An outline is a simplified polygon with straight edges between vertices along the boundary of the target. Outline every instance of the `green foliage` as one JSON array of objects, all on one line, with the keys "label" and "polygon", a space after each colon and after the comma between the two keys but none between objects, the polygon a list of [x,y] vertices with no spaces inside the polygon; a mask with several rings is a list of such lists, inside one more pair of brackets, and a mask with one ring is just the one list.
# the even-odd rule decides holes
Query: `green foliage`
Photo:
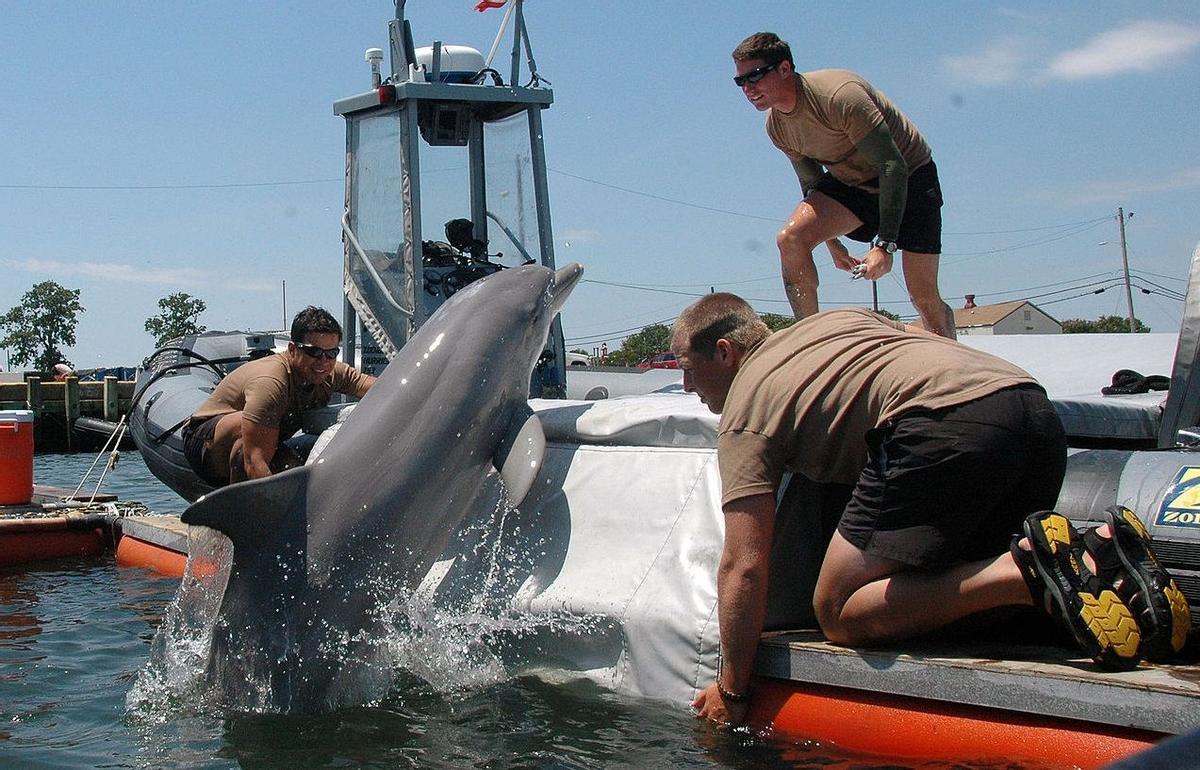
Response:
[{"label": "green foliage", "polygon": [[899,315],[885,309],[875,309],[874,312],[880,315],[893,321],[902,322],[902,320]]},{"label": "green foliage", "polygon": [[653,324],[625,339],[620,349],[609,353],[607,360],[608,365],[625,366],[632,366],[658,353],[669,349],[671,328],[663,324]]},{"label": "green foliage", "polygon": [[[1062,322],[1062,333],[1129,333],[1129,322],[1127,317],[1114,315],[1102,315],[1098,320],[1077,319],[1069,319]],[[1150,327],[1146,326],[1141,320],[1134,317],[1135,333],[1146,333],[1151,331]]]},{"label": "green foliage", "polygon": [[10,361],[18,365],[32,364],[33,368],[48,373],[57,362],[70,363],[61,351],[59,346],[73,346],[76,342],[77,315],[85,310],[79,301],[80,290],[66,288],[53,281],[45,281],[35,285],[23,295],[21,303],[0,317],[0,329],[6,334],[0,341],[0,346],[10,350]]},{"label": "green foliage", "polygon": [[145,320],[144,329],[154,337],[156,347],[160,347],[170,340],[189,334],[198,334],[205,331],[206,327],[197,323],[199,315],[206,311],[206,304],[203,300],[193,297],[186,293],[178,292],[158,300],[159,314]]},{"label": "green foliage", "polygon": [[787,315],[783,315],[771,313],[764,313],[760,315],[761,320],[773,331],[779,331],[792,325],[795,321],[794,317]]}]

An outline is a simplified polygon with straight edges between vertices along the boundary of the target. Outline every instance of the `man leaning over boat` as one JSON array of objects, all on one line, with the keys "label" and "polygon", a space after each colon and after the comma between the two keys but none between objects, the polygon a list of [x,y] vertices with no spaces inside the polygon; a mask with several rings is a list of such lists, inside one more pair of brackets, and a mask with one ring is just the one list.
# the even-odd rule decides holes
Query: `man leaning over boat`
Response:
[{"label": "man leaning over boat", "polygon": [[291,339],[286,350],[242,365],[225,377],[183,428],[185,453],[191,466],[207,483],[217,486],[268,476],[304,462],[285,442],[299,429],[303,411],[327,405],[334,391],[359,398],[366,394],[376,379],[337,360],[343,332],[336,319],[323,308],[309,306],[296,315],[291,326]]},{"label": "man leaning over boat", "polygon": [[1107,524],[1080,535],[1053,510],[1065,472],[1066,448],[1063,428],[1043,389],[1026,372],[1006,361],[860,308],[816,313],[773,335],[746,301],[730,293],[707,294],[680,314],[670,343],[683,371],[684,386],[720,416],[717,446],[726,534],[717,577],[721,655],[717,678],[692,703],[700,715],[720,723],[742,722],[750,695],[753,665],[766,611],[768,571],[776,514],[776,491],[786,470],[820,483],[846,484],[853,488],[821,564],[813,601],[817,621],[829,641],[846,645],[879,645],[922,635],[973,614],[1000,607],[1034,605],[1052,614],[1099,665],[1120,669],[1179,652],[1190,624],[1185,599],[1157,562],[1135,514],[1113,507]]}]

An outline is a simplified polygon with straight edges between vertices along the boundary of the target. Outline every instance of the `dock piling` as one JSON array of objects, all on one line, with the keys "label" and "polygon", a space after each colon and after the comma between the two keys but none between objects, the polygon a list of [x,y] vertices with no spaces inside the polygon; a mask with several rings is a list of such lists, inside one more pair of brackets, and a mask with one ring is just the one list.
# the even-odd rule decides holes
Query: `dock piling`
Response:
[{"label": "dock piling", "polygon": [[114,376],[105,376],[103,380],[103,419],[110,422],[117,422],[119,418],[119,407],[118,378]]}]

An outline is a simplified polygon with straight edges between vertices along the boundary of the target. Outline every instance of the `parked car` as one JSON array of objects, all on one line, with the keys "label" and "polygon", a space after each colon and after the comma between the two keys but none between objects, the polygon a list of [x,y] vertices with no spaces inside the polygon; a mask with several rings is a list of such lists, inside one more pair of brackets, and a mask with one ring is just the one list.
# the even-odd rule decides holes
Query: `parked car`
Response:
[{"label": "parked car", "polygon": [[567,351],[566,354],[566,361],[568,366],[576,367],[589,366],[591,362],[589,356],[582,353]]},{"label": "parked car", "polygon": [[678,363],[675,356],[672,352],[661,352],[637,364],[637,368],[646,369],[678,369]]}]

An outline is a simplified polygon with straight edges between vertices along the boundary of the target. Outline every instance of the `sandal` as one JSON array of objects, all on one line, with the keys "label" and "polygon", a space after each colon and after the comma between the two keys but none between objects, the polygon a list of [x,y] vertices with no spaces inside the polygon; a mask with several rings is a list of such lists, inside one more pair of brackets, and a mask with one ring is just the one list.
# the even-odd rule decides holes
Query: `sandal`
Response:
[{"label": "sandal", "polygon": [[1046,596],[1050,599],[1047,612],[1069,630],[1082,649],[1100,666],[1116,670],[1126,670],[1135,667],[1141,658],[1141,632],[1132,611],[1113,588],[1087,569],[1083,561],[1084,545],[1079,535],[1065,517],[1052,511],[1043,511],[1026,517],[1023,528],[1032,550],[1020,549],[1015,540],[1011,548],[1037,606],[1047,608]]},{"label": "sandal", "polygon": [[1111,537],[1102,537],[1093,528],[1082,535],[1083,544],[1095,559],[1098,577],[1103,581],[1112,584],[1117,593],[1133,612],[1142,632],[1142,651],[1146,659],[1155,662],[1165,661],[1181,651],[1187,639],[1191,624],[1188,602],[1172,577],[1155,556],[1149,534],[1136,514],[1123,506],[1113,506],[1104,511]]}]

